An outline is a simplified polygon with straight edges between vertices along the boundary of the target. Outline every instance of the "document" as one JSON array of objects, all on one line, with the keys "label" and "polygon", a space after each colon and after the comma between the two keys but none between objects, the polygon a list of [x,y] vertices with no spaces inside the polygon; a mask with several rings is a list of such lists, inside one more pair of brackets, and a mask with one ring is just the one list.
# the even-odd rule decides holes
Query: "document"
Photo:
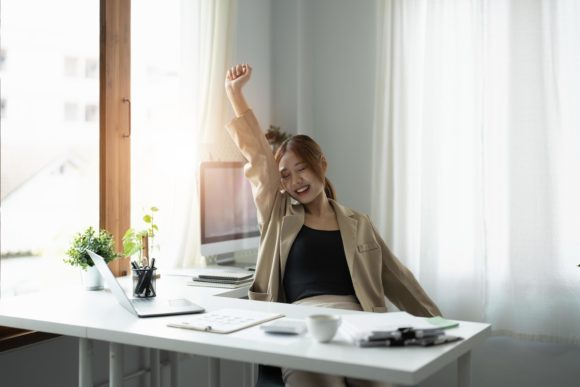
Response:
[{"label": "document", "polygon": [[342,323],[340,330],[347,340],[354,342],[366,339],[369,336],[376,332],[394,331],[400,328],[407,327],[419,330],[446,329],[456,327],[460,324],[457,321],[449,320],[439,317],[426,318],[414,316],[406,312],[392,312],[390,313],[371,313],[342,315]]},{"label": "document", "polygon": [[215,333],[230,333],[283,317],[285,315],[276,313],[266,312],[251,311],[239,309],[221,309],[216,311],[195,315],[188,315],[168,324],[168,326],[173,327]]}]

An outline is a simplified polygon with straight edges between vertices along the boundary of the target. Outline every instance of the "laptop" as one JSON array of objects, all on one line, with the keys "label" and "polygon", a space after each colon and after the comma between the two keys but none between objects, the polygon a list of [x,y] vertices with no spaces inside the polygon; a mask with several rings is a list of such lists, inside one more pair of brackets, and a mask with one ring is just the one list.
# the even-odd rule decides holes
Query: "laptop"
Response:
[{"label": "laptop", "polygon": [[129,298],[112,273],[103,258],[99,255],[90,250],[86,250],[101,275],[109,287],[111,291],[119,303],[126,309],[139,317],[147,317],[166,316],[198,313],[205,312],[204,308],[184,298],[174,299],[165,299],[157,297],[149,298]]}]

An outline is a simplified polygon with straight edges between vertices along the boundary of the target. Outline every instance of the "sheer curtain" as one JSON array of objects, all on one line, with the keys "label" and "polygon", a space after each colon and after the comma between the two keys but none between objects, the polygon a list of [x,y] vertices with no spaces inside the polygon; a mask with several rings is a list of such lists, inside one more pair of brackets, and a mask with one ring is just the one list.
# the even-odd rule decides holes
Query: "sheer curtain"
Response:
[{"label": "sheer curtain", "polygon": [[445,314],[451,318],[491,322],[495,332],[543,340],[580,342],[580,202],[580,44],[580,3],[573,0],[500,0],[384,1],[378,0],[378,79],[373,158],[373,177],[378,186],[372,197],[373,218],[395,252],[414,272]]},{"label": "sheer curtain", "polygon": [[230,60],[235,4],[234,0],[171,0],[163,3],[153,0],[141,0],[132,7],[132,159],[132,226],[138,229],[144,228],[141,219],[150,206],[159,207],[154,219],[159,228],[156,239],[159,246],[157,265],[162,268],[184,267],[202,263],[199,248],[199,225],[197,173],[202,154],[204,138],[217,127],[224,128],[224,96],[223,78]]}]

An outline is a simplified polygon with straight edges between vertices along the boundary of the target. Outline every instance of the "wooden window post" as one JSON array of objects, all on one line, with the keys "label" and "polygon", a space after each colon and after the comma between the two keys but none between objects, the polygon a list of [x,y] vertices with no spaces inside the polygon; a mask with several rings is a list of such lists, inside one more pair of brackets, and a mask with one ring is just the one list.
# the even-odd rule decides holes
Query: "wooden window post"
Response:
[{"label": "wooden window post", "polygon": [[[130,0],[100,0],[100,166],[100,226],[113,234],[118,252],[122,250],[122,236],[130,226],[130,150],[131,120],[130,71],[130,36],[131,4]],[[111,269],[117,277],[129,271],[129,258],[123,258],[111,263]]]}]

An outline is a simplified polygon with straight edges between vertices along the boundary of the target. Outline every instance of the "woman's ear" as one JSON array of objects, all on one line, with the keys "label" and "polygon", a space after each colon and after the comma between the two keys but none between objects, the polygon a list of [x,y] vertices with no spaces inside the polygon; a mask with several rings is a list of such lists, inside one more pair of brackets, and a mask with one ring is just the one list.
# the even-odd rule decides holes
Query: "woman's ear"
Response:
[{"label": "woman's ear", "polygon": [[327,161],[324,155],[321,155],[321,159],[320,159],[322,171],[325,173],[326,173],[327,169]]}]

